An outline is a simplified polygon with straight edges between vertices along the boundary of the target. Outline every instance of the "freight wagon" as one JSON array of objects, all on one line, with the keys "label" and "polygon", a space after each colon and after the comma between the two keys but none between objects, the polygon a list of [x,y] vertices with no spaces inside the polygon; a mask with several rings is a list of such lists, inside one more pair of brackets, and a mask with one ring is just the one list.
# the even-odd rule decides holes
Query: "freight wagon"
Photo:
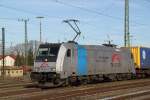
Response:
[{"label": "freight wagon", "polygon": [[[150,75],[150,48],[144,47],[131,47],[131,50],[134,61],[134,63],[137,75],[140,77],[145,77],[145,75],[148,76]],[[144,76],[141,76],[142,75]]]},{"label": "freight wagon", "polygon": [[58,86],[63,84],[64,85],[78,83],[88,83],[96,81],[109,80],[118,80],[131,79],[131,77],[135,75],[135,71],[131,54],[130,50],[127,48],[116,48],[112,46],[106,45],[101,45],[103,46],[97,45],[80,45],[74,42],[68,42],[66,43],[51,43],[41,44],[39,47],[37,55],[34,64],[33,70],[31,74],[31,79],[36,82],[43,85],[51,85]]}]

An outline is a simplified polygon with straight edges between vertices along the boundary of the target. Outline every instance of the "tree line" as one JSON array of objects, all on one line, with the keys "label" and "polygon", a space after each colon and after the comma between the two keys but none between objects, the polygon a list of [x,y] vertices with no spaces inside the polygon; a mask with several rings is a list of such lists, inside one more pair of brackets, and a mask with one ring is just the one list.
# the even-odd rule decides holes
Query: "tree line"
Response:
[{"label": "tree line", "polygon": [[[21,55],[20,52],[17,52],[15,63],[15,66],[21,66],[25,65],[25,57],[23,53]],[[34,53],[32,49],[29,49],[27,53],[27,59],[26,57],[27,61],[27,66],[33,66],[34,62]]]}]

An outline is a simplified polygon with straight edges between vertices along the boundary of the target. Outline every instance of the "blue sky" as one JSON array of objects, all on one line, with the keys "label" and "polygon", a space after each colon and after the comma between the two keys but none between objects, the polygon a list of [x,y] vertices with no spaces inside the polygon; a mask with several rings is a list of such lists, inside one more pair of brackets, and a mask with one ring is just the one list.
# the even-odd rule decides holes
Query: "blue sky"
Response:
[{"label": "blue sky", "polygon": [[[42,21],[42,40],[45,42],[50,42],[67,41],[70,39],[72,39],[75,34],[66,23],[62,23],[62,20],[72,18],[80,20],[79,26],[82,33],[78,41],[81,44],[102,44],[109,39],[113,40],[113,43],[123,47],[124,41],[124,0],[0,0],[0,27],[6,27],[6,36],[7,46],[10,46],[11,42],[15,45],[15,44],[24,42],[24,23],[18,21],[18,19],[29,18],[28,27],[28,40],[39,40],[39,22],[36,16],[42,16],[46,17]],[[150,23],[150,15],[149,11],[150,7],[150,0],[130,0],[130,32],[132,36],[132,45],[137,46],[146,46],[150,47],[150,27],[149,29]],[[9,19],[2,19],[7,18]]]}]

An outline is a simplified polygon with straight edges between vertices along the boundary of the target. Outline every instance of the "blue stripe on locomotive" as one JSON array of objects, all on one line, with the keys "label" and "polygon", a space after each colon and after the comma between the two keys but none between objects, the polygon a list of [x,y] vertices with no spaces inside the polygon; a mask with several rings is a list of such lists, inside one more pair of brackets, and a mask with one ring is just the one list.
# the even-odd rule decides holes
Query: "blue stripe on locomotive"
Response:
[{"label": "blue stripe on locomotive", "polygon": [[78,58],[77,63],[77,74],[80,75],[87,75],[88,71],[87,66],[87,51],[83,46],[79,45],[77,47],[77,60]]},{"label": "blue stripe on locomotive", "polygon": [[144,69],[150,68],[150,48],[140,48],[140,58],[141,64],[141,68],[146,68]]}]

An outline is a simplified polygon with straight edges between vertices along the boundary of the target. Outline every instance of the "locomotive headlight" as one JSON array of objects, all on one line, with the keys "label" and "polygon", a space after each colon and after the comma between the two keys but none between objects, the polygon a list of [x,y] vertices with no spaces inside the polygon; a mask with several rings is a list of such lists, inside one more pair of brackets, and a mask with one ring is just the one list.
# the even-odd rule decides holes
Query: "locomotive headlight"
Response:
[{"label": "locomotive headlight", "polygon": [[55,68],[51,68],[51,71],[56,71],[56,69]]},{"label": "locomotive headlight", "polygon": [[49,60],[46,59],[43,61],[47,62]]}]

